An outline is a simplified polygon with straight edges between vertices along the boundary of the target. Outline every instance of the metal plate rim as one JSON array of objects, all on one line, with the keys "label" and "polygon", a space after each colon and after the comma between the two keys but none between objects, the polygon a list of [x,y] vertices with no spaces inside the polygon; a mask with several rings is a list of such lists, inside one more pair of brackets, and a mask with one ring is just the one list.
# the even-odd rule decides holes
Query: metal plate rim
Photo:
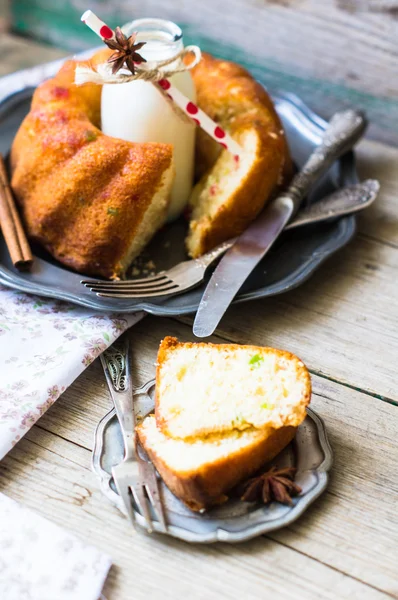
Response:
[{"label": "metal plate rim", "polygon": [[[233,300],[232,304],[238,304],[257,299],[271,297],[292,290],[308,280],[315,270],[333,254],[346,245],[354,236],[356,229],[356,216],[350,216],[340,219],[339,224],[343,229],[341,240],[332,250],[318,253],[309,257],[308,261],[302,263],[299,268],[283,280],[272,285],[239,295]],[[197,309],[197,304],[192,304],[184,307],[180,307],[178,311],[174,308],[143,302],[130,307],[120,306],[104,307],[96,304],[93,296],[93,302],[84,301],[78,302],[75,296],[66,292],[57,292],[40,285],[33,285],[17,282],[5,276],[0,264],[0,283],[15,290],[37,295],[71,302],[80,306],[104,312],[114,311],[119,313],[134,314],[142,311],[155,316],[171,316],[191,314],[195,313]]]},{"label": "metal plate rim", "polygon": [[[321,417],[312,408],[307,407],[307,416],[315,423],[319,443],[324,455],[324,459],[313,471],[317,477],[316,483],[305,495],[301,496],[289,513],[271,521],[266,521],[251,525],[238,532],[230,532],[219,528],[208,533],[201,534],[173,525],[169,526],[169,535],[187,542],[196,543],[213,543],[220,542],[235,543],[247,541],[253,538],[286,526],[298,519],[307,509],[326,489],[329,479],[328,473],[332,467],[333,459],[333,453],[328,438],[325,424]],[[98,480],[101,491],[111,503],[115,506],[126,516],[126,512],[119,496],[111,487],[111,474],[104,470],[101,464],[104,430],[109,421],[115,417],[116,413],[113,407],[98,423],[95,431],[91,467]],[[134,390],[135,394],[146,394],[156,381],[152,379],[140,387]],[[145,521],[141,515],[135,513],[137,524],[145,531]],[[153,529],[157,530],[157,525],[155,521]],[[240,520],[245,517],[235,517]]]},{"label": "metal plate rim", "polygon": [[[41,283],[35,284],[25,280],[23,276],[8,269],[0,264],[0,283],[15,290],[65,301],[101,312],[134,313],[143,311],[156,316],[172,316],[195,313],[199,304],[195,301],[189,304],[170,307],[161,303],[157,304],[149,301],[135,302],[124,301],[104,302],[93,294],[92,298],[80,296],[74,291],[61,290]],[[349,242],[352,238],[356,229],[356,217],[352,215],[340,219],[334,237],[328,236],[315,253],[308,255],[295,270],[278,281],[238,295],[233,302],[235,304],[261,298],[270,297],[293,289],[305,282],[325,260]],[[309,108],[295,94],[280,92],[277,96],[279,101],[293,107],[298,115],[304,115],[308,123],[312,124],[313,132],[315,136],[326,126],[326,122]],[[356,182],[358,178],[356,173],[354,155],[350,153],[340,159],[341,171],[341,186]],[[0,115],[12,98],[19,98],[19,95],[26,95],[29,88],[25,88],[9,95],[0,102]]]}]

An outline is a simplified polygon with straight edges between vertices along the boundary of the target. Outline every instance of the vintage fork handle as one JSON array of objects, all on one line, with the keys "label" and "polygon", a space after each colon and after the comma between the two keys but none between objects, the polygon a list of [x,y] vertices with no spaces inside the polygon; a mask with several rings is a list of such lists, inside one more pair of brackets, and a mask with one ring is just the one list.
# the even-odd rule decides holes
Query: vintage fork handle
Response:
[{"label": "vintage fork handle", "polygon": [[[357,184],[352,185],[341,189],[331,194],[319,201],[301,210],[295,218],[286,226],[286,230],[294,229],[304,225],[312,224],[329,219],[351,214],[369,206],[376,199],[380,186],[379,181],[370,179]],[[210,266],[216,259],[227,251],[236,242],[236,237],[221,244],[212,250],[196,260],[204,269]]]},{"label": "vintage fork handle", "polygon": [[121,348],[115,345],[112,346],[103,352],[100,357],[108,386],[115,408],[121,429],[125,448],[125,459],[133,458],[135,455],[135,418],[133,402],[133,391],[130,360],[130,348],[129,339],[125,337]]},{"label": "vintage fork handle", "polygon": [[379,182],[373,179],[369,179],[360,183],[351,185],[341,189],[314,203],[300,210],[296,217],[286,226],[286,230],[293,229],[305,225],[317,223],[322,221],[355,213],[371,205],[376,198],[380,188]]},{"label": "vintage fork handle", "polygon": [[327,127],[322,136],[321,142],[314,150],[300,171],[294,176],[292,181],[287,190],[281,194],[280,198],[284,198],[288,201],[292,202],[294,209],[294,214],[298,210],[303,199],[307,194],[311,187],[328,168],[342,155],[354,146],[366,130],[367,122],[365,117],[362,111],[351,109],[338,112],[330,119]]}]

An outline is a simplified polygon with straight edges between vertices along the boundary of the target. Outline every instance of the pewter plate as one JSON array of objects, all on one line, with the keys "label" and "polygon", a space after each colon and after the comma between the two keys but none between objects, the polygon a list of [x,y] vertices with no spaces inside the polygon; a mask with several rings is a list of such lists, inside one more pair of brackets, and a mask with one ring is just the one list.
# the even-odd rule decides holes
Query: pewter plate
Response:
[{"label": "pewter plate", "polygon": [[[348,216],[335,221],[306,227],[284,234],[271,251],[257,267],[240,290],[235,303],[270,296],[290,290],[305,281],[324,260],[346,244],[355,233],[355,216]],[[142,310],[161,316],[195,313],[211,272],[210,268],[203,285],[180,295],[148,301],[98,298],[93,292],[81,285],[81,275],[68,270],[39,249],[35,249],[36,259],[32,272],[18,272],[12,265],[3,239],[0,233],[0,283],[19,290],[68,301],[102,311],[135,312]],[[319,140],[326,122],[308,109],[295,95],[281,94],[274,97],[277,109],[285,128],[294,161],[299,168]],[[52,65],[43,66],[24,73],[19,81],[17,73],[0,80],[0,97],[2,81],[8,90],[17,90],[0,102],[0,152],[7,154],[19,125],[29,109],[33,87],[23,88],[24,82],[28,80],[30,86],[39,84],[45,74],[47,78],[59,68],[59,60]],[[158,270],[167,269],[186,259],[183,242],[187,226],[182,220],[168,227],[157,236],[145,252],[147,260],[152,259]],[[357,182],[353,153],[349,153],[336,163],[312,191],[307,201],[312,203],[338,188]]]},{"label": "pewter plate", "polygon": [[[323,420],[312,410],[308,408],[306,419],[298,429],[295,440],[271,463],[281,467],[294,465],[297,469],[296,481],[302,489],[301,495],[293,499],[293,505],[288,507],[274,502],[265,507],[254,503],[245,503],[232,498],[224,505],[200,514],[191,511],[168,490],[164,483],[160,480],[160,492],[164,502],[169,535],[188,542],[207,543],[220,541],[233,543],[244,541],[288,525],[298,518],[317,497],[325,490],[328,480],[328,473],[332,464],[332,454]],[[118,421],[113,408],[99,423],[96,430],[92,461],[92,467],[99,480],[101,489],[110,502],[116,506],[122,513],[126,514],[112,478],[112,467],[123,459],[123,443]],[[137,417],[141,418],[154,410],[154,397],[155,381],[152,380],[134,392],[134,402]],[[143,517],[134,506],[137,525],[145,530],[145,522]],[[155,532],[159,530],[155,514],[152,514]]]}]

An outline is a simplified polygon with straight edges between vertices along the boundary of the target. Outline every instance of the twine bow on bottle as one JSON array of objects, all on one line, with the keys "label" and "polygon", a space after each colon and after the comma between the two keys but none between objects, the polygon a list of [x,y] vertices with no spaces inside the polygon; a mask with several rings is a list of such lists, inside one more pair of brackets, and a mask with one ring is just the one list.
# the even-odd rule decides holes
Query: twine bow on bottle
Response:
[{"label": "twine bow on bottle", "polygon": [[[114,84],[125,83],[137,80],[142,80],[156,83],[179,73],[193,69],[201,61],[201,49],[197,46],[191,45],[183,49],[176,55],[168,59],[160,61],[150,61],[136,65],[135,74],[123,72],[112,74],[112,65],[108,62],[93,66],[89,64],[85,65],[78,65],[75,70],[75,82],[78,86],[89,82],[101,85],[106,84]],[[187,63],[183,60],[189,55],[193,55],[193,60]]]}]

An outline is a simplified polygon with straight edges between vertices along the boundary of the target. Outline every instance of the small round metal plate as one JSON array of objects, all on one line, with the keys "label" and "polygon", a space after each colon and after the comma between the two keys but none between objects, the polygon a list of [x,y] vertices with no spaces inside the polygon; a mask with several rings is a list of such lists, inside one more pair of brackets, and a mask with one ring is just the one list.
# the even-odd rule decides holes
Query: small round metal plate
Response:
[{"label": "small round metal plate", "polygon": [[[301,495],[295,498],[292,506],[285,506],[274,502],[266,507],[233,499],[225,504],[201,514],[190,511],[181,501],[176,498],[160,480],[161,493],[164,502],[169,535],[188,542],[207,543],[220,541],[229,542],[241,542],[285,526],[296,520],[317,497],[325,490],[328,480],[328,473],[332,464],[332,454],[323,421],[313,410],[308,409],[306,419],[298,429],[295,439],[272,463],[278,466],[293,466],[297,468],[296,481],[302,489]],[[116,489],[111,475],[112,467],[123,459],[123,441],[114,408],[98,424],[95,435],[95,441],[92,460],[92,467],[99,480],[102,492],[119,510],[125,514],[124,508]],[[155,382],[152,380],[134,392],[134,402],[139,418],[154,410],[154,392]],[[145,522],[141,514],[135,510],[136,524],[145,529]],[[158,530],[156,516],[153,515],[155,531]]]}]

